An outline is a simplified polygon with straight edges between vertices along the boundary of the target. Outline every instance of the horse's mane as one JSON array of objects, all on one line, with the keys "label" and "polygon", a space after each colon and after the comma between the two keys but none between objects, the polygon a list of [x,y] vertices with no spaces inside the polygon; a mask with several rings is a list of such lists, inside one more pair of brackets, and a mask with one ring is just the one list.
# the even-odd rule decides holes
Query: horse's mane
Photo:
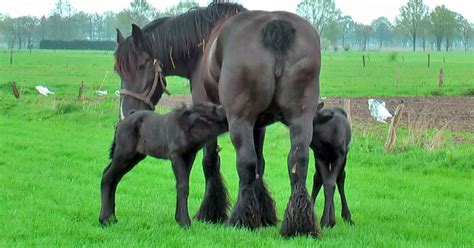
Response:
[{"label": "horse's mane", "polygon": [[[163,17],[153,21],[143,27],[144,41],[145,48],[152,56],[160,61],[163,67],[168,67],[173,66],[173,60],[177,60],[180,58],[190,58],[192,54],[202,50],[205,41],[216,23],[223,18],[227,17],[246,10],[244,7],[239,4],[222,1],[213,1],[209,6],[193,8],[180,15],[171,17]],[[128,37],[119,47],[115,52],[116,62],[115,70],[120,73],[126,76],[130,74],[137,66],[138,52],[134,46],[132,37]]]}]

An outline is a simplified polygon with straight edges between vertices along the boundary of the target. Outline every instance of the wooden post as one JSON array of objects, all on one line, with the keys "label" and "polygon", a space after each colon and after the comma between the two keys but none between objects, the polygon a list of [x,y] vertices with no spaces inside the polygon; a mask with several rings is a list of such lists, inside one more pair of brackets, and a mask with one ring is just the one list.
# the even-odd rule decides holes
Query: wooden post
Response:
[{"label": "wooden post", "polygon": [[396,75],[396,85],[397,89],[399,89],[400,79],[400,65],[397,66]]},{"label": "wooden post", "polygon": [[441,96],[442,93],[442,89],[444,81],[444,73],[442,68],[441,67],[439,74],[439,76],[438,91]]},{"label": "wooden post", "polygon": [[84,84],[83,86],[83,82],[82,80],[79,88],[78,99],[78,101],[82,101],[83,99],[83,90]]},{"label": "wooden post", "polygon": [[10,65],[14,64],[13,63],[13,49],[11,49],[10,52]]},{"label": "wooden post", "polygon": [[365,55],[363,55],[362,58],[363,63],[363,67],[367,66],[366,65],[365,60]]},{"label": "wooden post", "polygon": [[18,99],[20,98],[20,93],[16,85],[16,82],[12,82],[11,86],[12,90],[13,93],[17,100]]},{"label": "wooden post", "polygon": [[352,126],[351,115],[351,100],[349,99],[345,99],[344,98],[343,107],[346,112],[348,120],[351,126]]},{"label": "wooden post", "polygon": [[385,145],[385,149],[387,150],[391,150],[396,140],[396,133],[399,126],[399,124],[404,108],[404,104],[402,103],[397,106],[397,107],[394,115],[391,120],[391,124],[390,125],[387,139]]},{"label": "wooden post", "polygon": [[430,68],[430,54],[428,54],[428,68]]}]

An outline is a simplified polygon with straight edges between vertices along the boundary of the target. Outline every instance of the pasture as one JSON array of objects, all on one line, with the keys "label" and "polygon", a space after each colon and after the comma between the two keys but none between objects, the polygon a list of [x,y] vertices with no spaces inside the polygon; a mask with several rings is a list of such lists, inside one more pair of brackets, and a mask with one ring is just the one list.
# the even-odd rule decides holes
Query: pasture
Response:
[{"label": "pasture", "polygon": [[[100,203],[100,180],[102,171],[108,162],[108,153],[118,115],[118,97],[112,94],[119,86],[119,79],[113,71],[112,52],[33,51],[14,54],[14,65],[8,65],[8,53],[0,52],[0,234],[0,246],[101,246],[228,247],[289,247],[302,246],[339,247],[343,246],[400,247],[471,247],[474,242],[473,172],[474,168],[474,135],[471,131],[457,132],[443,131],[437,147],[428,150],[426,144],[401,142],[410,135],[403,125],[394,151],[386,152],[383,148],[388,126],[374,121],[354,122],[354,134],[347,165],[346,193],[356,226],[349,226],[341,220],[339,196],[336,192],[336,227],[323,230],[323,238],[315,240],[305,237],[286,239],[279,237],[279,226],[249,231],[193,221],[190,229],[181,229],[174,220],[175,196],[175,183],[169,161],[147,159],[141,163],[122,180],[117,189],[117,225],[103,229],[98,223]],[[429,96],[438,88],[438,73],[441,66],[445,71],[444,95],[471,95],[474,88],[474,53],[432,53],[431,69],[426,67],[426,53],[398,53],[392,61],[394,54],[387,52],[370,52],[366,67],[362,67],[362,52],[324,53],[321,80],[322,96]],[[285,126],[276,124],[269,127],[264,149],[267,165],[265,177],[270,191],[276,202],[278,217],[282,219],[290,191],[286,162],[289,145],[288,132]],[[220,137],[222,171],[233,203],[236,199],[238,180],[235,165],[235,154],[227,134]],[[189,205],[191,215],[197,211],[204,192],[204,179],[199,156],[191,173]],[[169,78],[168,87],[173,94],[187,95],[189,86],[183,78]],[[57,94],[48,97],[38,96],[33,87],[37,85],[47,86]],[[9,81],[16,81],[23,95],[18,101],[11,93]],[[78,88],[81,81],[85,84],[84,101],[77,101]],[[311,159],[307,186],[311,189],[315,163]],[[427,130],[424,134],[428,143],[437,135],[437,130]],[[323,198],[320,193],[317,203],[317,217],[321,216]],[[109,91],[109,95],[100,97],[93,93],[98,88]],[[394,86],[397,70],[401,71],[399,87]],[[169,111],[169,107],[158,103],[158,112]]]}]

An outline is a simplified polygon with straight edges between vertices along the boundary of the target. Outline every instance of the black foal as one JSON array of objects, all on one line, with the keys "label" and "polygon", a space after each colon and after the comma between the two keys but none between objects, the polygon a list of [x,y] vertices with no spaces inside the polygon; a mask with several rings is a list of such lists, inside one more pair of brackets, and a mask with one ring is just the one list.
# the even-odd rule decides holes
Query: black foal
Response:
[{"label": "black foal", "polygon": [[345,169],[347,154],[349,150],[349,144],[351,140],[351,127],[344,110],[339,108],[326,109],[322,109],[324,103],[318,104],[318,116],[314,119],[313,136],[311,145],[314,155],[316,163],[316,172],[314,176],[312,199],[314,203],[321,187],[324,185],[325,202],[323,213],[321,219],[321,227],[333,227],[335,224],[334,201],[334,194],[336,182],[341,199],[342,209],[342,218],[351,224],[354,224],[351,218],[351,214],[347,204],[344,188],[345,174]]},{"label": "black foal", "polygon": [[116,221],[115,212],[115,194],[117,185],[123,176],[148,155],[160,159],[170,159],[176,179],[177,199],[175,218],[178,223],[183,226],[189,226],[191,222],[188,212],[187,202],[189,190],[189,175],[197,152],[210,138],[214,138],[228,130],[228,126],[225,112],[221,106],[207,104],[180,108],[169,113],[162,115],[149,111],[138,111],[132,114],[118,124],[110,153],[111,163],[104,169],[101,185],[102,204],[99,219],[100,223],[106,225]]}]

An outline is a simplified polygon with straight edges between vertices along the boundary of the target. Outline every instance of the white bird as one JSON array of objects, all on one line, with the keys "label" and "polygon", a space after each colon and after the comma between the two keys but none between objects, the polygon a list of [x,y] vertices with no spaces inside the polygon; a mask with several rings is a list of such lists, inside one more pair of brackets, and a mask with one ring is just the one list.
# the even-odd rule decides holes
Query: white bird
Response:
[{"label": "white bird", "polygon": [[48,94],[54,94],[54,92],[50,91],[47,87],[41,86],[36,86],[35,89],[41,94],[45,96],[48,96]]},{"label": "white bird", "polygon": [[392,114],[387,110],[385,106],[385,102],[379,101],[375,99],[369,99],[368,101],[369,111],[372,117],[376,120],[383,123],[387,123],[386,120],[388,118],[392,117]]}]

